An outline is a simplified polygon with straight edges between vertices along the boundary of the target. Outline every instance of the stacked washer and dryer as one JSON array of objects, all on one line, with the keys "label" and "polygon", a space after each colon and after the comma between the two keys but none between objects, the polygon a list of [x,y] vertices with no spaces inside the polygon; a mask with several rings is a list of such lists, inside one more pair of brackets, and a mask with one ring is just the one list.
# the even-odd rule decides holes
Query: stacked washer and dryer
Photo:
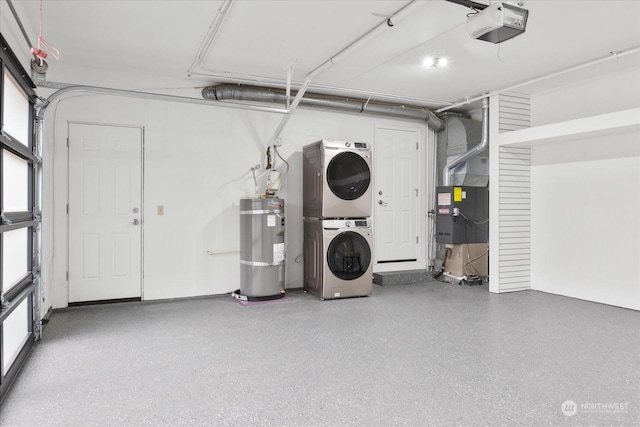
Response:
[{"label": "stacked washer and dryer", "polygon": [[371,293],[373,276],[372,249],[372,223],[371,219],[372,205],[371,171],[372,163],[371,148],[368,143],[345,141],[332,141],[322,140],[303,147],[303,175],[304,257],[304,289],[323,300],[329,299],[366,296]]}]

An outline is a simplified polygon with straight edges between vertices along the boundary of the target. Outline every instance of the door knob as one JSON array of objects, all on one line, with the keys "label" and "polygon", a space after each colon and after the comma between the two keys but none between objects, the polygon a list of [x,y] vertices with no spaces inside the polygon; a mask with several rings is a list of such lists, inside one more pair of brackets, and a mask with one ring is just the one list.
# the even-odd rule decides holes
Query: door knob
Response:
[{"label": "door knob", "polygon": [[138,219],[134,219],[132,223],[134,224],[132,225],[139,225],[140,221]]},{"label": "door knob", "polygon": [[388,205],[388,203],[381,200],[379,200],[378,203],[379,205],[386,206]]}]

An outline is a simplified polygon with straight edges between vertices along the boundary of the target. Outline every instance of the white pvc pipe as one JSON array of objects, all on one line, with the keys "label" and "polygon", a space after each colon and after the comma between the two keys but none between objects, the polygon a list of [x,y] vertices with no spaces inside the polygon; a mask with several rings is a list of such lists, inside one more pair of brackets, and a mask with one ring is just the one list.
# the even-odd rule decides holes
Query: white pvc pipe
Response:
[{"label": "white pvc pipe", "polygon": [[289,114],[285,115],[282,119],[271,138],[269,141],[268,146],[274,145],[274,144],[278,139],[282,131],[291,117],[301,100],[309,85],[311,81],[308,77],[298,91],[294,99],[289,108]]},{"label": "white pvc pipe", "polygon": [[291,84],[294,70],[295,66],[295,62],[288,68],[287,72],[286,91],[286,107],[289,108],[291,103],[290,101],[291,93]]},{"label": "white pvc pipe", "polygon": [[377,35],[385,29],[390,27],[389,22],[395,21],[399,22],[418,6],[422,6],[423,3],[417,0],[413,0],[389,18],[366,33],[344,48],[322,64],[317,67],[307,74],[302,86],[298,91],[291,105],[289,114],[284,117],[269,141],[268,145],[271,146],[276,141],[307,90],[313,78],[316,77],[343,59],[350,53],[364,44]]},{"label": "white pvc pipe", "polygon": [[[311,78],[315,75],[316,71],[319,70],[318,74],[328,68],[324,68],[328,62],[330,66],[339,62],[350,53],[364,44],[368,42],[371,38],[375,37],[383,31],[400,22],[415,9],[424,5],[425,3],[420,1],[414,0],[395,13],[385,21],[381,23],[346,47],[339,52],[326,62],[310,73]],[[388,24],[392,21],[392,25]]]},{"label": "white pvc pipe", "polygon": [[218,12],[213,21],[205,37],[202,41],[194,60],[187,72],[187,79],[190,78],[195,68],[199,66],[204,59],[223,24],[228,14],[229,9],[233,0],[225,0],[218,10]]},{"label": "white pvc pipe", "polygon": [[575,66],[565,69],[543,76],[502,89],[494,91],[469,99],[446,106],[435,111],[435,113],[440,113],[486,98],[516,89],[528,85],[532,84],[554,77],[594,65],[611,60],[616,59],[629,54],[640,52],[640,46],[620,52],[611,52],[611,54],[607,56]]},{"label": "white pvc pipe", "polygon": [[284,114],[288,114],[289,110],[285,108],[272,107],[229,102],[219,103],[209,100],[202,99],[137,91],[99,87],[79,85],[65,87],[55,92],[48,97],[46,101],[36,106],[40,108],[38,115],[39,118],[43,118],[47,108],[51,103],[66,94],[72,92],[86,92],[98,94],[104,94],[155,100],[203,105],[237,109],[245,109],[266,112]]},{"label": "white pvc pipe", "polygon": [[217,251],[208,251],[210,250],[206,251],[207,255],[211,255],[212,256],[225,254],[238,253],[241,251],[239,250],[235,250]]}]

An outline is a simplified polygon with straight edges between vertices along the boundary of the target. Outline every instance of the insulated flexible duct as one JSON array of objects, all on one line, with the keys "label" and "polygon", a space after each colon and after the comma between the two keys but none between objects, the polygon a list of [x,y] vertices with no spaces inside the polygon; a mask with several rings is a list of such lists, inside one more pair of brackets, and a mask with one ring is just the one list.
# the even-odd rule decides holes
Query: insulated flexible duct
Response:
[{"label": "insulated flexible duct", "polygon": [[[300,102],[301,106],[343,111],[355,113],[370,114],[420,120],[425,121],[430,128],[437,132],[444,128],[444,122],[430,110],[416,106],[407,106],[396,104],[381,104],[359,99],[344,99],[324,97],[318,94],[306,93]],[[220,101],[229,100],[273,103],[286,105],[287,99],[286,95],[272,88],[253,86],[244,86],[227,84],[207,87],[202,90],[203,99]]]}]

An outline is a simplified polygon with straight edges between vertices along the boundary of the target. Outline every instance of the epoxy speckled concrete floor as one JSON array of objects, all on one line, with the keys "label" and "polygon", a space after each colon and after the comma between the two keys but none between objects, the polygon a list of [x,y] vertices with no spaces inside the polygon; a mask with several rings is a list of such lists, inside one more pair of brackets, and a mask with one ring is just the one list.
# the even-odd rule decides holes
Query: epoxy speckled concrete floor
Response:
[{"label": "epoxy speckled concrete floor", "polygon": [[[243,307],[227,296],[153,303],[133,303],[78,308],[54,313],[41,341],[36,345],[23,370],[0,406],[0,426],[96,426],[193,425],[203,426],[298,425],[338,426],[561,425],[640,425],[640,316],[638,312],[533,291],[494,295],[484,287],[467,287],[430,282],[421,284],[386,287],[375,286],[371,297],[323,302],[299,290],[287,292],[292,301]],[[564,415],[561,404],[569,400],[576,402],[575,415]]]}]

